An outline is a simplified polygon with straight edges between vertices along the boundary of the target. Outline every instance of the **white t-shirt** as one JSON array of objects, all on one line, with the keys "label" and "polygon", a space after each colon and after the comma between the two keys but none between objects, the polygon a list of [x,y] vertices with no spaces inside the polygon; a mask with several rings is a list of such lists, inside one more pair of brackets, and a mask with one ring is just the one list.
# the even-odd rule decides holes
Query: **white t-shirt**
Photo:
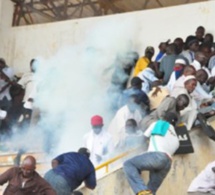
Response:
[{"label": "white t-shirt", "polygon": [[[155,145],[154,145],[151,134],[154,127],[156,123],[157,122],[155,122],[151,124],[145,132],[144,134],[146,137],[150,137],[149,147],[148,148],[148,152],[154,152],[159,151],[157,152],[162,152],[166,153],[171,159],[171,157],[175,152],[178,149],[179,145],[179,140],[175,131],[174,127],[171,125],[170,125],[168,130],[165,136],[153,135],[155,143]],[[156,149],[157,147],[157,151]]]},{"label": "white t-shirt", "polygon": [[[96,155],[98,155],[104,158],[106,156],[111,152],[113,151],[113,147],[112,138],[110,134],[107,131],[103,130],[102,129],[101,133],[97,134],[94,133],[92,129],[89,133],[85,134],[84,139],[84,146],[90,150],[90,159],[92,163],[96,166],[102,162],[97,161]],[[104,160],[103,158],[102,160]]]}]

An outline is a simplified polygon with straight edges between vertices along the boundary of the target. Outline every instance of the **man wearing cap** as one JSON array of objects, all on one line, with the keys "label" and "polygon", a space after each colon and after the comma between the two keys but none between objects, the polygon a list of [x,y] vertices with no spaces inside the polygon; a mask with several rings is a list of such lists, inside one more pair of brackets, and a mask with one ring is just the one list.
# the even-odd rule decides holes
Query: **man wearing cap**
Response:
[{"label": "man wearing cap", "polygon": [[188,76],[192,75],[194,76],[196,75],[196,71],[194,67],[192,66],[188,66],[190,65],[186,66],[185,67],[183,71],[183,74],[176,80],[173,86],[173,89],[172,90],[177,87],[184,87],[184,81],[187,75]]},{"label": "man wearing cap", "polygon": [[182,54],[185,58],[186,57],[190,65],[192,63],[195,57],[195,52],[197,52],[199,48],[199,43],[198,39],[194,36],[188,36],[186,40],[185,45],[187,50],[183,51]]},{"label": "man wearing cap", "polygon": [[175,64],[173,70],[173,71],[168,82],[166,86],[169,91],[171,91],[172,90],[174,85],[176,81],[183,73],[183,71],[186,65],[186,63],[184,59],[179,59],[181,58],[175,60]]},{"label": "man wearing cap", "polygon": [[133,76],[137,76],[139,72],[140,72],[146,68],[151,61],[152,58],[154,54],[154,48],[150,46],[148,46],[145,50],[145,56],[141,57],[137,62],[134,69],[134,73]]},{"label": "man wearing cap", "polygon": [[94,165],[95,166],[103,162],[107,156],[109,154],[112,152],[113,148],[112,138],[110,134],[104,129],[103,128],[103,119],[101,116],[97,115],[96,115],[91,118],[91,131],[84,136],[84,145],[90,152],[90,159]]},{"label": "man wearing cap", "polygon": [[95,168],[89,159],[90,154],[88,149],[86,148],[81,148],[76,152],[72,152],[64,153],[60,155],[53,159],[51,163],[52,167],[52,169],[47,172],[44,177],[45,180],[49,182],[51,186],[55,189],[57,195],[71,195],[71,194],[77,187],[81,185],[82,182],[85,182],[85,186],[90,189],[94,189],[96,186]]},{"label": "man wearing cap", "polygon": [[[167,175],[171,167],[172,161],[172,156],[179,147],[179,141],[176,133],[174,128],[176,124],[178,119],[177,114],[170,112],[166,112],[163,118],[151,124],[144,134],[149,139],[149,144],[148,151],[140,155],[134,157],[126,161],[123,166],[124,168],[125,175],[132,189],[136,195],[155,195],[158,189]],[[141,176],[142,171],[150,171],[149,181],[147,185],[146,185]]]}]

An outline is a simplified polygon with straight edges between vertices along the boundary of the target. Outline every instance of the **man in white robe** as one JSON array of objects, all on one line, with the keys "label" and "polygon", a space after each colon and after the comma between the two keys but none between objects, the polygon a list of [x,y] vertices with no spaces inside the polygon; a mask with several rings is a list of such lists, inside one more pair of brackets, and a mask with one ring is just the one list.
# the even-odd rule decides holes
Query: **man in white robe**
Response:
[{"label": "man in white robe", "polygon": [[113,149],[112,138],[110,134],[105,130],[103,128],[103,119],[101,116],[97,115],[96,115],[91,118],[91,120],[92,130],[84,136],[84,146],[88,149],[90,150],[90,159],[92,163],[96,166],[102,163],[108,156],[112,151]]},{"label": "man in white robe", "polygon": [[139,106],[136,102],[136,97],[137,96],[133,95],[131,96],[130,96],[128,101],[126,105],[119,109],[110,123],[109,128],[108,126],[108,131],[113,137],[114,145],[118,144],[119,136],[124,130],[125,124],[128,119],[134,119],[137,123],[138,127],[139,125],[139,124],[142,119],[142,115],[140,109],[140,104]]},{"label": "man in white robe", "polygon": [[203,171],[193,180],[188,189],[189,194],[191,195],[196,193],[197,192],[199,194],[206,194],[208,195],[215,194],[215,161],[209,163]]}]

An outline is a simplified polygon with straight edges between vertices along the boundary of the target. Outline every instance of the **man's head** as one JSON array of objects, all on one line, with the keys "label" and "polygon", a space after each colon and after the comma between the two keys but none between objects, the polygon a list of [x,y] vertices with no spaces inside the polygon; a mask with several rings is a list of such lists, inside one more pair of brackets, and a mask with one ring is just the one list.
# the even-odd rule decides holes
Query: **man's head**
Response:
[{"label": "man's head", "polygon": [[129,119],[126,121],[125,128],[126,132],[130,134],[135,133],[137,129],[137,122],[133,119]]},{"label": "man's head", "polygon": [[78,153],[82,154],[88,157],[89,159],[90,155],[90,151],[86,148],[82,147],[84,148],[80,148],[78,151]]},{"label": "man's head", "polygon": [[195,89],[197,84],[197,81],[195,76],[190,75],[190,76],[185,77],[184,84],[185,89],[187,89],[188,93],[192,93]]},{"label": "man's head", "polygon": [[202,85],[203,84],[207,81],[208,77],[208,76],[207,72],[203,69],[201,69],[197,71],[196,74],[196,78],[198,82]]},{"label": "man's head", "polygon": [[21,166],[22,176],[25,178],[31,178],[33,175],[36,168],[36,159],[32,156],[26,156],[22,162]]},{"label": "man's head", "polygon": [[205,56],[207,60],[207,63],[209,59],[210,59],[212,51],[211,49],[211,45],[212,44],[208,43],[204,42],[206,43],[201,44],[199,48],[199,51],[203,53]]},{"label": "man's head", "polygon": [[184,59],[180,58],[179,58],[175,60],[175,67],[183,67],[183,69],[186,65],[186,61]]},{"label": "man's head", "polygon": [[185,49],[189,49],[189,50],[194,52],[198,51],[199,47],[199,43],[198,39],[194,36],[190,35],[192,36],[188,36],[186,39],[185,45]]},{"label": "man's head", "polygon": [[201,41],[203,39],[205,32],[205,28],[202,26],[198,26],[200,27],[197,27],[195,34],[196,34],[196,38]]},{"label": "man's head", "polygon": [[175,39],[173,43],[177,46],[177,54],[180,54],[183,50],[184,46],[184,42],[182,38],[179,37]]},{"label": "man's head", "polygon": [[131,80],[131,84],[132,88],[141,89],[142,87],[142,83],[143,81],[138,77],[133,77]]},{"label": "man's head", "polygon": [[180,58],[181,59],[177,59],[176,58],[175,63],[173,70],[175,71],[175,75],[177,79],[178,78],[181,76],[186,65],[186,64],[185,60]]},{"label": "man's head", "polygon": [[163,120],[164,120],[168,122],[174,126],[175,126],[178,120],[177,114],[173,112],[167,112],[164,117]]},{"label": "man's head", "polygon": [[207,59],[203,52],[199,52],[201,51],[195,53],[195,60],[196,60],[202,65],[200,66],[204,66],[207,62]]},{"label": "man's head", "polygon": [[93,116],[91,119],[91,123],[93,131],[95,134],[99,134],[102,130],[103,124],[103,118],[101,116],[97,115]]},{"label": "man's head", "polygon": [[165,41],[167,42],[161,42],[158,47],[161,52],[164,53],[166,52],[166,48],[168,45],[170,41],[170,40]]},{"label": "man's head", "polygon": [[207,43],[211,43],[212,44],[214,42],[214,38],[212,34],[211,33],[207,33],[204,38],[204,42]]},{"label": "man's head", "polygon": [[176,99],[176,110],[179,111],[183,110],[185,108],[189,105],[189,97],[185,94],[180,94]]},{"label": "man's head", "polygon": [[188,76],[191,75],[195,76],[196,75],[196,71],[194,67],[189,65],[187,66],[185,66],[183,73],[184,76]]},{"label": "man's head", "polygon": [[177,52],[177,45],[174,43],[172,43],[168,45],[166,49],[166,54],[168,55],[177,54],[178,50]]},{"label": "man's head", "polygon": [[4,59],[2,58],[0,58],[0,70],[1,70],[6,67],[6,63]]},{"label": "man's head", "polygon": [[154,54],[154,52],[155,52],[153,47],[149,46],[145,49],[145,56],[150,60],[151,60]]}]

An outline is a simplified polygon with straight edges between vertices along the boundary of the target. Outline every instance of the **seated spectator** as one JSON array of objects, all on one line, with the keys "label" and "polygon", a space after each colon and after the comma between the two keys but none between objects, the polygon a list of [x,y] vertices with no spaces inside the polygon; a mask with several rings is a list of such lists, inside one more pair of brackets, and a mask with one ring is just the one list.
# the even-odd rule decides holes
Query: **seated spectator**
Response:
[{"label": "seated spectator", "polygon": [[210,195],[215,194],[215,161],[210,163],[209,163],[203,171],[193,180],[188,189],[189,195]]},{"label": "seated spectator", "polygon": [[[156,77],[155,72],[155,63],[151,62],[151,64],[150,62],[147,68],[146,68],[138,74],[138,76],[143,82],[142,87],[142,91],[145,91],[143,92],[148,93],[152,88],[152,84],[154,81],[158,81],[160,80]],[[160,85],[162,82],[163,81],[160,81]]]},{"label": "seated spectator", "polygon": [[184,86],[178,87],[174,87],[174,88],[171,92],[171,96],[176,98],[178,95],[182,94],[186,94],[189,98],[189,105],[184,109],[180,112],[181,116],[182,116],[182,120],[186,125],[187,129],[190,130],[196,118],[197,114],[197,104],[194,99],[190,94],[195,90],[197,83],[196,77],[191,75],[190,76],[186,76],[184,80]]},{"label": "seated spectator", "polygon": [[154,54],[154,48],[150,46],[148,46],[145,50],[145,56],[141,57],[137,62],[134,69],[134,73],[133,76],[137,76],[139,73],[140,72],[146,68],[147,68],[148,64],[150,63],[152,58]]},{"label": "seated spectator", "polygon": [[212,76],[215,76],[215,67],[214,69],[215,65],[215,55],[213,56],[209,59],[209,62],[208,67],[211,71]]},{"label": "seated spectator", "polygon": [[121,98],[120,96],[119,104],[119,108],[120,108],[126,104],[128,100],[131,95],[137,95],[139,99],[141,99],[144,104],[149,107],[149,101],[148,97],[145,92],[141,90],[142,86],[142,84],[144,85],[146,84],[142,82],[144,81],[142,80],[138,77],[133,77],[131,81],[131,87],[123,91]]},{"label": "seated spectator", "polygon": [[126,105],[119,109],[112,120],[111,121],[108,128],[108,132],[113,136],[114,144],[115,145],[116,145],[119,139],[118,135],[122,132],[124,131],[124,127],[127,120],[130,119],[134,119],[137,123],[137,124],[139,128],[139,124],[142,119],[143,115],[142,117],[141,104],[142,103],[138,100],[138,96],[134,95],[131,95]]},{"label": "seated spectator", "polygon": [[173,42],[177,47],[177,54],[180,55],[184,48],[184,42],[182,38],[178,37],[176,38],[175,39]]},{"label": "seated spectator", "polygon": [[[179,146],[179,140],[176,133],[174,128],[176,124],[178,119],[177,114],[170,112],[166,112],[163,118],[151,124],[144,134],[146,137],[150,138],[149,144],[148,151],[138,156],[136,156],[126,161],[123,166],[124,168],[125,175],[132,189],[136,195],[151,195],[155,194],[158,189],[167,175],[171,167],[172,160],[172,155],[175,153]],[[147,185],[145,183],[142,179],[141,174],[142,171],[149,171],[149,181]]]},{"label": "seated spectator", "polygon": [[159,48],[159,52],[156,57],[155,60],[155,62],[160,62],[163,57],[164,56],[166,52],[166,48],[168,45],[170,41],[169,39],[165,42],[161,42],[158,47]]},{"label": "seated spectator", "polygon": [[159,68],[159,71],[157,67],[156,69],[156,73],[158,76],[158,77],[163,79],[163,83],[165,86],[169,80],[170,76],[173,71],[173,68],[175,64],[175,60],[176,60],[178,56],[177,53],[177,46],[173,43],[168,45],[166,50],[166,54],[161,61]]},{"label": "seated spectator", "polygon": [[187,107],[189,104],[189,97],[183,93],[176,98],[167,96],[156,109],[144,118],[143,119],[141,122],[140,126],[141,130],[145,132],[148,127],[154,122],[165,117],[166,112],[174,112],[178,114],[178,116],[180,115],[180,111]]},{"label": "seated spectator", "polygon": [[23,161],[21,167],[15,167],[11,168],[5,172],[0,175],[0,185],[2,185],[8,182],[9,183],[4,192],[5,195],[14,195],[18,194],[23,195],[33,195],[33,194],[37,195],[41,194],[48,195],[56,195],[56,193],[48,183],[35,171],[36,167],[36,161],[34,157],[32,156],[26,156]]},{"label": "seated spectator", "polygon": [[54,188],[57,193],[57,195],[69,195],[79,186],[84,182],[86,187],[90,189],[94,189],[96,186],[96,182],[95,169],[93,165],[89,159],[90,153],[88,149],[84,148],[80,148],[77,152],[72,152],[64,153],[60,155],[53,159],[51,165],[52,165],[52,169],[47,172],[44,177],[45,180],[49,182],[52,187]]},{"label": "seated spectator", "polygon": [[185,43],[185,48],[186,50],[182,52],[182,54],[186,59],[187,57],[187,59],[190,65],[193,62],[194,58],[195,52],[197,52],[199,48],[199,43],[198,39],[194,36],[188,36]]},{"label": "seated spectator", "polygon": [[129,149],[136,148],[134,147],[142,146],[144,141],[143,136],[143,132],[140,130],[138,130],[137,122],[133,119],[128,119],[126,122],[125,127],[125,131],[120,133],[119,137],[120,139],[117,145],[117,148],[119,148],[119,150],[127,151]]},{"label": "seated spectator", "polygon": [[197,71],[200,69],[204,69],[207,73],[208,74],[208,78],[212,77],[211,76],[210,70],[206,67],[207,61],[208,63],[208,58],[206,57],[204,53],[199,51],[200,52],[196,52],[195,54],[195,58],[193,62],[191,64],[195,69]]},{"label": "seated spectator", "polygon": [[178,78],[173,86],[173,88],[179,87],[183,87],[184,85],[184,81],[186,77],[191,75],[195,76],[196,75],[196,71],[194,67],[192,66],[186,66],[183,71],[182,77],[181,75],[179,78]]},{"label": "seated spectator", "polygon": [[111,135],[105,130],[103,128],[103,119],[101,116],[97,115],[96,115],[91,118],[91,122],[92,130],[84,136],[84,145],[90,152],[90,159],[91,161],[94,165],[95,166],[99,164],[104,161],[106,155],[106,157],[113,149],[113,144]]},{"label": "seated spectator", "polygon": [[177,79],[181,76],[182,76],[184,69],[186,65],[186,63],[184,59],[176,59],[175,62],[174,69],[173,67],[173,72],[172,72],[169,80],[166,86],[169,91],[171,91],[172,90],[175,83]]},{"label": "seated spectator", "polygon": [[215,51],[215,47],[214,38],[212,34],[211,33],[207,33],[206,35],[205,33],[204,42],[205,43],[206,43],[210,45],[212,52],[214,52]]},{"label": "seated spectator", "polygon": [[201,52],[205,55],[207,59],[207,64],[210,58],[213,53],[212,54],[211,44],[207,43],[202,43],[199,47],[199,51]]},{"label": "seated spectator", "polygon": [[198,105],[201,105],[202,102],[208,100],[206,101],[210,101],[213,97],[213,96],[205,91],[202,85],[208,80],[208,76],[207,72],[203,69],[201,69],[196,72],[197,85],[195,89],[191,95],[196,100]]},{"label": "seated spectator", "polygon": [[197,40],[198,40],[200,44],[204,42],[205,28],[203,26],[199,26],[199,28],[198,26],[195,33]]}]

